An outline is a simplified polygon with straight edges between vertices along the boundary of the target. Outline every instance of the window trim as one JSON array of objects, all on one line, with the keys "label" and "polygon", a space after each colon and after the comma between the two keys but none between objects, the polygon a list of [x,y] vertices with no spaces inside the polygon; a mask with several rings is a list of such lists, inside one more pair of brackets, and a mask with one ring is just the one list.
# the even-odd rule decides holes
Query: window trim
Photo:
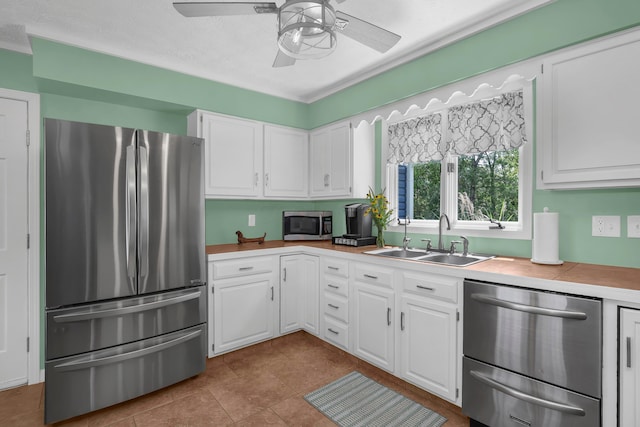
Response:
[{"label": "window trim", "polygon": [[[533,148],[534,140],[532,131],[535,126],[533,112],[535,107],[534,84],[535,76],[528,80],[517,74],[509,75],[500,88],[495,88],[485,83],[480,84],[470,96],[455,90],[453,84],[451,88],[452,94],[446,104],[434,98],[420,111],[413,110],[402,117],[397,116],[389,121],[382,120],[381,150],[381,182],[386,183],[387,193],[391,205],[397,208],[398,196],[397,165],[387,165],[388,143],[388,128],[390,124],[406,120],[417,116],[445,110],[450,106],[473,102],[500,93],[511,91],[515,88],[523,90],[527,138],[528,142],[519,148],[519,219],[517,223],[508,221],[502,222],[506,229],[489,229],[490,221],[458,221],[457,184],[457,171],[454,178],[446,178],[446,168],[442,168],[441,184],[445,186],[441,192],[440,211],[446,213],[450,220],[451,230],[442,230],[445,235],[463,235],[475,237],[530,240],[532,235],[533,161]],[[406,229],[409,233],[438,234],[439,220],[412,220]],[[404,225],[400,226],[396,215],[387,229],[392,232],[404,232]],[[446,157],[442,162],[453,161],[457,165],[457,158]]]}]

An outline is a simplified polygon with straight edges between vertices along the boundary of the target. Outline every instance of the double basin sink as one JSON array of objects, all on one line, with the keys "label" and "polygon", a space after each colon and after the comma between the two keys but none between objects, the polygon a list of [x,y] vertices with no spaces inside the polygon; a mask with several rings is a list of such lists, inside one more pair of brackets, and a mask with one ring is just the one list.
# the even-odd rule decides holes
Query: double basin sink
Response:
[{"label": "double basin sink", "polygon": [[455,266],[464,267],[493,258],[494,256],[490,255],[472,254],[470,253],[466,255],[433,249],[429,251],[414,249],[406,249],[395,247],[390,248],[383,248],[364,252],[368,254],[393,258],[408,259],[424,262]]}]

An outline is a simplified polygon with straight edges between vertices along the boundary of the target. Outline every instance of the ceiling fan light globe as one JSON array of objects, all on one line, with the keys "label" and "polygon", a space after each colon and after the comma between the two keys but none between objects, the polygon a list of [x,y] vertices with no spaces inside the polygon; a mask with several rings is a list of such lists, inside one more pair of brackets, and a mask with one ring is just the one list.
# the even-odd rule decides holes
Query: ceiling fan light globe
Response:
[{"label": "ceiling fan light globe", "polygon": [[337,38],[333,30],[336,19],[334,9],[323,0],[289,0],[280,8],[278,23],[278,45],[280,50],[288,56],[298,59],[317,59],[328,55],[334,51],[337,45]]}]

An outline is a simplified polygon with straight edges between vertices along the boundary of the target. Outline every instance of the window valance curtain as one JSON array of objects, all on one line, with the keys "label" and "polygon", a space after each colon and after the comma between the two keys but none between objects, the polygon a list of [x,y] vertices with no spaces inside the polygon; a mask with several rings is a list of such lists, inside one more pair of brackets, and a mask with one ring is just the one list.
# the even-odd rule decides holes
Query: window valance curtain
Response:
[{"label": "window valance curtain", "polygon": [[388,164],[402,164],[426,162],[432,160],[442,160],[448,153],[455,155],[477,154],[490,151],[506,150],[519,147],[526,143],[526,137],[523,100],[523,90],[519,90],[499,95],[490,99],[450,107],[444,111],[447,121],[446,134],[443,138],[442,114],[440,112],[390,125],[388,129]]},{"label": "window valance curtain", "polygon": [[448,150],[451,154],[460,155],[477,154],[492,151],[500,151],[518,148],[523,145],[526,141],[523,101],[523,92],[520,90],[515,92],[505,93],[500,96],[491,99],[448,108]]},{"label": "window valance curtain", "polygon": [[444,158],[446,151],[442,137],[442,117],[440,113],[424,116],[391,125],[388,129],[388,139],[389,147],[387,160],[389,164],[401,164],[426,162],[430,160],[440,160]]}]

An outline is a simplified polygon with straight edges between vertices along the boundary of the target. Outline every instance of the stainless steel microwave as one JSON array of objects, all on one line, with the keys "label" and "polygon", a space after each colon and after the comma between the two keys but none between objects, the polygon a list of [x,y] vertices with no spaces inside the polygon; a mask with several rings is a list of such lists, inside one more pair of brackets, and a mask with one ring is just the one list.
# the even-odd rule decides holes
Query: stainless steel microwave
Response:
[{"label": "stainless steel microwave", "polygon": [[332,240],[332,211],[283,211],[283,240]]}]

